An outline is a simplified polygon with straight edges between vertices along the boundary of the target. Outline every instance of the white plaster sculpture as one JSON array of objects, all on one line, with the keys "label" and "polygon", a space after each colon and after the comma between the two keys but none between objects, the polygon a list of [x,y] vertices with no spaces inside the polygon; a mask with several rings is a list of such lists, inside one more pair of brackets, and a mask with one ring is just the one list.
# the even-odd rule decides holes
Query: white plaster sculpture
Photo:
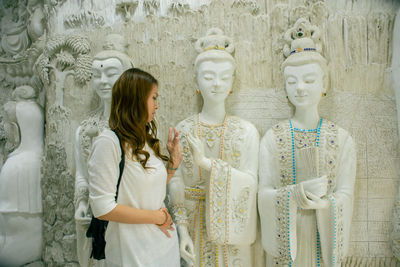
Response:
[{"label": "white plaster sculpture", "polygon": [[267,266],[295,266],[299,267],[328,266],[340,266],[349,246],[350,227],[352,216],[356,163],[355,144],[348,133],[334,123],[319,117],[318,106],[321,98],[326,94],[328,76],[326,60],[320,55],[321,47],[318,43],[319,30],[304,19],[299,19],[292,28],[286,32],[285,39],[291,43],[291,47],[286,47],[284,51],[288,57],[282,65],[285,79],[286,92],[289,100],[295,107],[295,113],[291,119],[279,123],[267,131],[260,144],[260,156],[258,206],[261,221],[263,246],[267,253]]},{"label": "white plaster sculpture", "polygon": [[[13,94],[15,101],[8,102],[5,106],[7,117],[7,121],[12,125],[18,127],[17,133],[20,141],[19,145],[13,152],[9,154],[7,159],[1,170],[0,177],[0,266],[19,266],[42,259],[41,258],[42,240],[42,200],[40,183],[41,177],[41,160],[43,149],[44,117],[43,111],[36,101],[36,92],[31,86],[21,86],[16,88]],[[6,128],[13,129],[14,127]]]},{"label": "white plaster sculpture", "polygon": [[235,65],[235,61],[231,54],[235,49],[229,37],[224,36],[220,29],[210,29],[205,37],[199,39],[196,44],[196,49],[200,53],[196,59],[195,66],[199,88],[198,93],[202,94],[203,104],[201,112],[186,119],[178,124],[183,150],[183,161],[175,176],[169,184],[169,192],[172,205],[172,210],[180,239],[180,248],[181,256],[190,267],[193,262],[195,266],[252,266],[253,255],[251,245],[255,241],[257,216],[256,207],[257,175],[259,135],[257,130],[252,124],[237,117],[227,115],[225,109],[225,100],[231,92]]},{"label": "white plaster sculpture", "polygon": [[[126,44],[121,35],[111,34],[106,37],[105,45],[103,46],[104,50],[95,55],[92,66],[93,78],[93,86],[100,99],[100,103],[98,107],[89,118],[83,121],[76,131],[75,140],[76,183],[75,186],[75,214],[77,238],[77,253],[79,262],[82,267],[93,265],[95,260],[90,258],[92,243],[91,239],[86,238],[86,233],[92,217],[88,202],[88,172],[87,161],[91,148],[93,139],[105,128],[107,128],[111,105],[112,88],[115,82],[126,69],[133,67],[132,61],[125,53]],[[96,262],[97,265],[102,265],[104,261]]]}]

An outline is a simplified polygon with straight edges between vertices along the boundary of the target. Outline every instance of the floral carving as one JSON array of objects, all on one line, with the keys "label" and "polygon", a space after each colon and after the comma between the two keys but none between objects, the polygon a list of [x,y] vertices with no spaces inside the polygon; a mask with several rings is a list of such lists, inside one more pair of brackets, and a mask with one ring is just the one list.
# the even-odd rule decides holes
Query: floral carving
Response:
[{"label": "floral carving", "polygon": [[248,211],[247,206],[250,195],[250,187],[246,187],[241,190],[241,191],[239,195],[233,199],[233,211],[232,215],[235,222],[236,222],[235,226],[235,230],[238,234],[239,233],[243,232],[245,224],[248,219]]}]

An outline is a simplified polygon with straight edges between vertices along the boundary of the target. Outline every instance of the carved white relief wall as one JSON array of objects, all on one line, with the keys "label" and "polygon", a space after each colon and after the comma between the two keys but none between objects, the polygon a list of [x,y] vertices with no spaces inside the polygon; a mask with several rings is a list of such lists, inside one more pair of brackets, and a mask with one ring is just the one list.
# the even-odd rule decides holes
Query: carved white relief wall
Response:
[{"label": "carved white relief wall", "polygon": [[[390,67],[392,63],[392,38],[394,22],[399,3],[393,0],[328,1],[302,0],[203,0],[199,1],[179,0],[70,0],[4,1],[0,14],[1,23],[0,42],[11,35],[6,29],[10,21],[28,24],[28,17],[42,13],[44,19],[39,20],[44,30],[34,27],[23,49],[16,53],[2,46],[0,50],[0,115],[4,114],[3,105],[11,99],[11,94],[17,85],[29,84],[41,93],[40,100],[46,111],[45,143],[42,176],[44,235],[42,261],[49,266],[77,266],[73,197],[75,166],[73,152],[74,133],[82,120],[97,107],[98,99],[91,85],[89,72],[85,71],[91,63],[90,57],[102,49],[102,41],[108,33],[123,34],[129,44],[127,53],[133,60],[135,66],[150,72],[160,81],[160,107],[157,113],[160,135],[165,142],[168,127],[199,111],[201,106],[201,97],[196,94],[195,70],[193,64],[197,54],[194,47],[195,41],[213,27],[220,27],[235,43],[236,69],[232,95],[227,100],[227,112],[250,121],[257,127],[261,136],[278,120],[288,118],[292,110],[285,97],[283,78],[280,66],[283,61],[283,34],[301,16],[320,26],[322,34],[323,54],[329,63],[330,87],[320,106],[321,114],[350,132],[357,144],[357,177],[350,249],[346,266],[367,266],[367,262],[389,264],[392,260],[391,240],[393,207],[397,195],[400,165],[398,123],[395,96],[390,83]],[[0,117],[0,163],[4,162],[11,145],[4,132]],[[29,6],[27,15],[22,7],[19,12],[18,6]],[[29,7],[34,1],[38,6]]]}]

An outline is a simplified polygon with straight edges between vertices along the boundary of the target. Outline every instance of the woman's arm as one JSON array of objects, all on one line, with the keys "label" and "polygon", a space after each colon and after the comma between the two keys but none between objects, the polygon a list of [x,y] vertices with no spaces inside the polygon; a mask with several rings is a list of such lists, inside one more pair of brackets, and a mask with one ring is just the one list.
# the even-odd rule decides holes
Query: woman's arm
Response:
[{"label": "woman's arm", "polygon": [[[181,146],[179,142],[179,131],[174,128],[169,128],[168,140],[167,145],[167,149],[170,155],[170,159],[167,164],[166,166],[167,170],[167,184],[169,183],[171,179],[174,175],[182,160],[182,150]],[[172,132],[174,132],[174,135],[172,135]]]},{"label": "woman's arm", "polygon": [[139,209],[121,204],[117,204],[115,208],[108,213],[97,218],[101,220],[113,221],[121,223],[132,224],[156,224],[159,228],[167,237],[172,237],[167,230],[174,230],[171,217],[167,210],[164,208],[157,210],[149,210]]},{"label": "woman's arm", "polygon": [[168,220],[166,213],[161,210],[147,210],[139,209],[125,205],[121,204],[117,204],[111,211],[106,214],[96,217],[101,220],[113,221],[121,223],[132,224],[156,224],[161,225]]}]

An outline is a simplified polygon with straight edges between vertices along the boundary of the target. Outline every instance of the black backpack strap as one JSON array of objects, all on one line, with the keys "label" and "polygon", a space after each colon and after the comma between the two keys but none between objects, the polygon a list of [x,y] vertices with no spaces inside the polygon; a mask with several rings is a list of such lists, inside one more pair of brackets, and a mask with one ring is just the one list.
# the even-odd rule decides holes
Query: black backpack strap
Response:
[{"label": "black backpack strap", "polygon": [[[106,243],[105,238],[105,232],[109,221],[105,221],[95,218],[93,215],[91,220],[90,225],[86,233],[87,238],[92,238],[92,249],[90,257],[99,260],[105,259],[105,247]],[[113,130],[117,137],[118,138],[121,150],[121,160],[119,164],[119,178],[118,178],[116,194],[115,199],[117,201],[118,194],[119,188],[120,183],[123,172],[125,160],[125,156],[124,151],[121,144],[119,135]]]},{"label": "black backpack strap", "polygon": [[125,162],[125,155],[124,151],[122,147],[121,140],[118,134],[114,129],[113,131],[117,137],[118,138],[121,151],[121,160],[119,164],[119,176],[117,184],[117,188],[116,193],[115,200],[117,200],[119,190],[119,186],[121,181],[121,178],[123,173]]}]

